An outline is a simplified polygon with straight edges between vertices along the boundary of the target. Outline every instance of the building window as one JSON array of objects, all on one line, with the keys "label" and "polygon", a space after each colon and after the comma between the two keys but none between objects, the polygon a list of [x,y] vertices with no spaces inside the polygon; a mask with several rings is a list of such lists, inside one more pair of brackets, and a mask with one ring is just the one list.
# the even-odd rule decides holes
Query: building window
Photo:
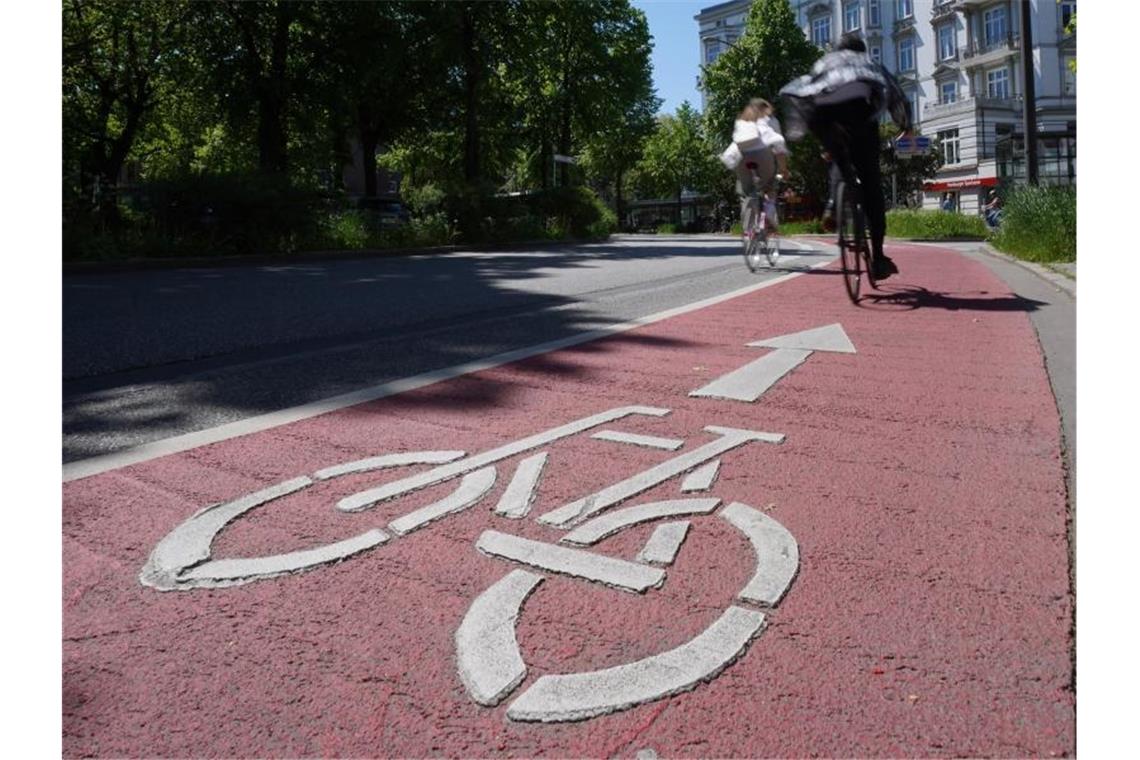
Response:
[{"label": "building window", "polygon": [[812,37],[812,42],[818,46],[823,47],[831,42],[831,17],[824,16],[813,20],[811,25]]},{"label": "building window", "polygon": [[860,29],[860,4],[857,0],[854,2],[849,2],[844,5],[844,31],[849,32]]},{"label": "building window", "polygon": [[896,0],[896,14],[899,19],[909,18],[909,17],[913,16],[913,0]]},{"label": "building window", "polygon": [[882,52],[880,46],[874,45],[869,48],[869,54],[872,60],[876,63],[881,63]]},{"label": "building window", "polygon": [[991,9],[984,12],[984,37],[986,46],[992,45],[1005,39],[1007,34],[1006,25],[1006,10],[1004,6],[1000,6]]},{"label": "building window", "polygon": [[987,71],[987,97],[997,99],[1009,99],[1010,95],[1009,82],[1009,72],[1007,67]]},{"label": "building window", "polygon": [[950,130],[941,131],[937,132],[937,136],[942,152],[945,165],[961,163],[960,149],[959,130],[955,128]]},{"label": "building window", "polygon": [[706,43],[705,58],[705,63],[708,64],[715,62],[720,52],[720,43],[714,40]]},{"label": "building window", "polygon": [[898,70],[901,72],[909,72],[915,70],[915,41],[913,36],[908,36],[899,41],[898,54]]},{"label": "building window", "polygon": [[1069,25],[1076,12],[1076,4],[1075,0],[1062,0],[1060,3],[1060,17],[1062,30],[1066,29]]},{"label": "building window", "polygon": [[956,43],[956,37],[954,23],[939,26],[938,33],[939,60],[949,60],[954,58],[957,52]]},{"label": "building window", "polygon": [[1076,73],[1073,69],[1073,62],[1074,60],[1072,56],[1064,56],[1062,60],[1062,94],[1069,96],[1076,96]]},{"label": "building window", "polygon": [[868,26],[871,28],[877,28],[881,26],[880,7],[879,0],[868,0]]},{"label": "building window", "polygon": [[945,104],[953,103],[957,101],[958,83],[955,81],[948,81],[940,84],[939,90],[940,98],[940,103]]}]

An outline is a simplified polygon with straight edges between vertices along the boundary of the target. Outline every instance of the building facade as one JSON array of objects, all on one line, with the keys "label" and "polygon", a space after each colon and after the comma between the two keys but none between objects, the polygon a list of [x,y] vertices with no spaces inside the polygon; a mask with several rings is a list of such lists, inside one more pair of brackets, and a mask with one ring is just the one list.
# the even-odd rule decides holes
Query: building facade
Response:
[{"label": "building facade", "polygon": [[[1023,180],[1026,175],[1024,149],[1021,1],[1030,3],[1038,148],[1039,179],[1042,184],[1076,184],[1076,80],[1069,63],[1075,59],[1076,35],[1065,31],[1076,10],[1076,0],[796,0],[789,0],[804,36],[824,50],[833,49],[842,35],[855,32],[865,40],[869,53],[897,77],[909,99],[917,131],[934,139],[946,162],[923,194],[922,207],[937,208],[946,193],[961,212],[978,213],[987,189],[1001,182]],[[741,35],[750,0],[738,0],[703,9],[697,16],[703,64],[712,61]]]}]

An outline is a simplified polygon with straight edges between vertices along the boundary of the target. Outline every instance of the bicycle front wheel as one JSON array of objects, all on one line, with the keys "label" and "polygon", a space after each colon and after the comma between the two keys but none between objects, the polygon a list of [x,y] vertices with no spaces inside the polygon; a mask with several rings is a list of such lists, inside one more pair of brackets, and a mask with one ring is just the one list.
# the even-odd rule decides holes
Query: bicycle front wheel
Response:
[{"label": "bicycle front wheel", "polygon": [[745,261],[750,271],[754,273],[760,271],[762,259],[766,252],[769,245],[766,232],[762,231],[756,231],[750,241],[747,249],[745,253]]},{"label": "bicycle front wheel", "polygon": [[838,184],[836,202],[837,216],[838,246],[840,250],[842,271],[845,287],[851,301],[856,304],[860,297],[861,275],[861,242],[855,212],[855,205],[844,182]]}]

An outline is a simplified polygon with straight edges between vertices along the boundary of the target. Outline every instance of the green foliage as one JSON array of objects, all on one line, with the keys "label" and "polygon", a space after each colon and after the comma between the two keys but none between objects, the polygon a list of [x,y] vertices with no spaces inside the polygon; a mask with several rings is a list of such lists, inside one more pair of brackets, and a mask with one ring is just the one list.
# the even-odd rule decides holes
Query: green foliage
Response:
[{"label": "green foliage", "polygon": [[823,234],[826,232],[821,221],[817,219],[812,220],[791,222],[780,222],[780,233],[784,235],[805,234]]},{"label": "green foliage", "polygon": [[667,234],[676,234],[677,230],[677,225],[670,223],[662,223],[656,227],[656,234],[666,235]]},{"label": "green foliage", "polygon": [[787,0],[753,0],[749,11],[743,36],[713,63],[702,67],[702,79],[708,99],[706,112],[710,121],[710,132],[721,146],[726,145],[731,138],[735,117],[751,98],[762,97],[777,105],[778,90],[793,79],[808,72],[821,53],[820,49],[806,39]]},{"label": "green foliage", "polygon": [[898,157],[893,148],[893,141],[900,131],[891,122],[880,126],[881,151],[880,158],[880,168],[882,180],[883,195],[889,206],[892,196],[892,175],[895,180],[895,188],[900,206],[907,205],[908,199],[921,197],[924,182],[934,177],[938,169],[942,167],[944,160],[940,147],[936,145],[930,153],[907,157]]},{"label": "green foliage", "polygon": [[997,248],[1020,258],[1040,262],[1076,260],[1076,237],[1077,217],[1075,188],[1018,186],[1004,193],[1001,224],[992,241]]},{"label": "green foliage", "polygon": [[656,131],[646,141],[643,158],[637,167],[640,189],[644,195],[679,198],[683,189],[706,190],[715,186],[724,175],[724,167],[717,159],[712,143],[707,138],[702,118],[686,100],[677,110],[676,115],[666,115],[659,118]]},{"label": "green foliage", "polygon": [[989,233],[982,217],[942,211],[908,210],[895,209],[887,212],[887,235],[892,237],[929,240],[974,239],[985,239]]}]

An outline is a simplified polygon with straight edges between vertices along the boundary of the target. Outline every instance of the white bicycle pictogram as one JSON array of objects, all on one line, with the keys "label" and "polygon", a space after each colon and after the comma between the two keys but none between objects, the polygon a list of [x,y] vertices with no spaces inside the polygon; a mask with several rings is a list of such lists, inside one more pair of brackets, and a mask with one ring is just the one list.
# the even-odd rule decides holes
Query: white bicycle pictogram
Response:
[{"label": "white bicycle pictogram", "polygon": [[[527,672],[514,633],[526,599],[551,572],[639,594],[660,586],[689,529],[689,522],[670,518],[718,515],[746,536],[756,555],[756,569],[733,603],[701,633],[679,647],[620,666],[588,672],[541,676],[507,707],[512,720],[553,722],[584,719],[670,696],[712,679],[744,652],[766,624],[764,611],[778,605],[798,570],[798,546],[789,532],[769,515],[738,501],[722,507],[719,497],[684,498],[625,505],[637,495],[682,475],[681,493],[708,491],[715,479],[723,453],[753,443],[781,444],[784,435],[709,425],[702,430],[714,439],[538,517],[538,523],[567,532],[554,544],[486,529],[475,543],[481,553],[530,568],[510,570],[473,600],[455,635],[458,673],[473,701],[489,707],[503,702],[525,679]],[[604,411],[468,457],[463,451],[423,451],[388,454],[329,467],[202,510],[178,526],[157,544],[140,574],[142,584],[162,590],[226,587],[303,571],[350,558],[476,505],[492,490],[497,478],[497,463],[525,453],[493,511],[502,518],[521,519],[530,513],[551,444],[630,416],[665,417],[667,409],[632,405]],[[213,559],[210,546],[224,527],[249,511],[318,483],[351,474],[428,464],[433,468],[344,497],[335,507],[343,512],[361,512],[421,489],[457,479],[459,485],[445,497],[390,521],[386,530],[374,528],[349,539],[314,548],[262,557]],[[639,554],[628,561],[584,549],[631,527],[661,520]],[[677,450],[686,442],[603,429],[591,437]]]}]

